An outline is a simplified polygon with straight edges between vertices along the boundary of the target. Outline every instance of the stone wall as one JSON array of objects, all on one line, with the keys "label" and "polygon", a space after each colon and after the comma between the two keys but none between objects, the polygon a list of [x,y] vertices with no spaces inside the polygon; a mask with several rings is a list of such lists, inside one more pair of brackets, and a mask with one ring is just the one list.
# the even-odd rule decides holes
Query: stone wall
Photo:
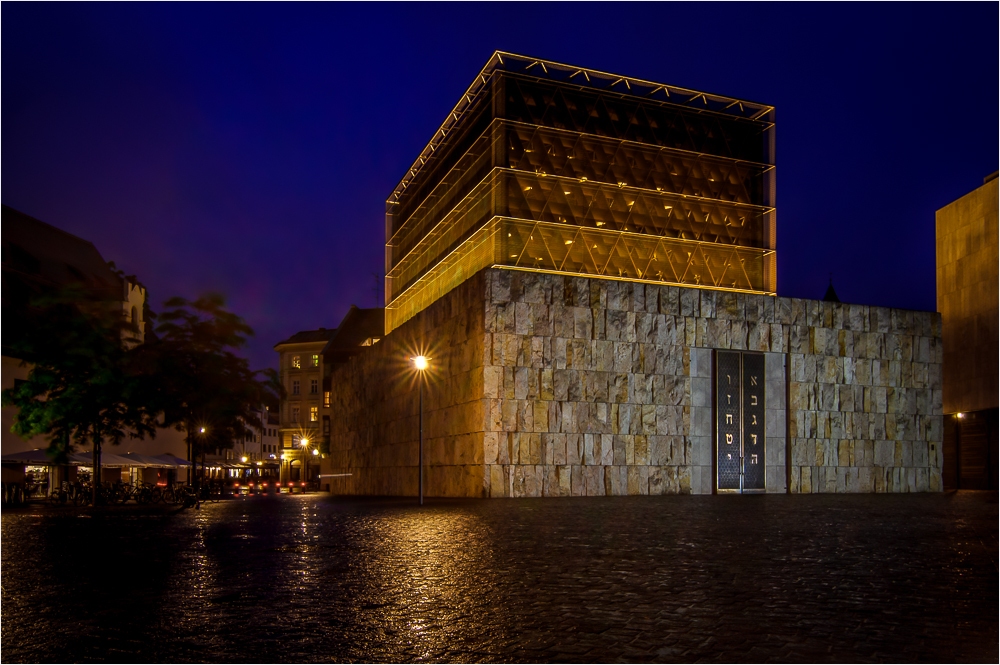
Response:
[{"label": "stone wall", "polygon": [[339,486],[340,492],[410,494],[416,492],[416,391],[399,380],[401,357],[420,340],[438,345],[437,375],[425,393],[428,448],[427,495],[482,496],[560,496],[712,492],[713,475],[712,349],[739,349],[766,353],[766,475],[768,492],[923,491],[940,489],[941,447],[941,366],[940,317],[930,313],[488,268],[452,292],[334,375],[334,411],[343,410],[345,418],[333,427],[333,472],[355,474]]},{"label": "stone wall", "polygon": [[792,434],[790,476],[792,492],[871,492],[940,491],[943,459],[942,400],[942,348],[940,315],[932,313],[796,300],[778,299],[788,304],[787,324],[789,357],[791,362],[789,423]]},{"label": "stone wall", "polygon": [[322,462],[322,473],[332,475],[322,481],[335,493],[371,495],[416,495],[418,486],[418,387],[416,373],[408,359],[418,354],[431,357],[424,388],[424,430],[425,494],[429,496],[456,496],[475,497],[484,495],[483,423],[484,419],[483,382],[483,286],[486,273],[480,272],[358,356],[333,370],[331,378],[331,443],[329,457]]}]

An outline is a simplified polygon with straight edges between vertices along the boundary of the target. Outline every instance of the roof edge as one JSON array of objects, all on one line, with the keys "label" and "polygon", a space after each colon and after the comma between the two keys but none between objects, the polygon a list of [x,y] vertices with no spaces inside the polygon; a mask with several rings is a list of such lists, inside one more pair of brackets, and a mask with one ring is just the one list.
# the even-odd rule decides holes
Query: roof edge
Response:
[{"label": "roof edge", "polygon": [[[449,113],[386,201],[390,205],[395,203],[433,154],[440,143],[447,137],[454,125],[459,122],[466,108],[471,105],[494,71],[501,68],[507,71],[504,59],[530,62],[520,73],[525,73],[537,65],[546,75],[550,69],[573,72],[569,78],[582,74],[589,84],[591,77],[614,81],[606,88],[612,88],[621,83],[625,84],[629,94],[633,85],[640,87],[653,87],[651,94],[663,90],[669,98],[672,93],[690,96],[678,105],[682,106],[700,98],[707,107],[709,99],[727,104],[726,108],[745,105],[758,110],[750,117],[733,114],[733,117],[756,121],[774,110],[773,106],[742,99],[611,73],[503,51],[496,50]],[[701,110],[716,111],[706,108]]]}]

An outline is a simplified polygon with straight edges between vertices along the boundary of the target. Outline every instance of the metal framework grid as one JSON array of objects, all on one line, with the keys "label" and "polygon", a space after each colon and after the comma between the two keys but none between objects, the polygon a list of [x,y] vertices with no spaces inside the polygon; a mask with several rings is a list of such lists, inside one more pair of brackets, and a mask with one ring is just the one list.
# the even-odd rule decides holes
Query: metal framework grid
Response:
[{"label": "metal framework grid", "polygon": [[482,268],[491,266],[774,294],[776,270],[772,107],[498,52],[489,62],[386,203],[386,331],[392,330]]}]

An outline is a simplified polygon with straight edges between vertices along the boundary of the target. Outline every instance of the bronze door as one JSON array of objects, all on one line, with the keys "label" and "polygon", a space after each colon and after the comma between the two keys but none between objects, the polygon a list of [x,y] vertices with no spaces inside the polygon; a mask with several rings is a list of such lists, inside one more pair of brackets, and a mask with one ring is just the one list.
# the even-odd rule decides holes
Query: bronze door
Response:
[{"label": "bronze door", "polygon": [[716,488],[719,492],[763,492],[765,488],[765,404],[764,355],[760,353],[716,350],[715,355]]}]

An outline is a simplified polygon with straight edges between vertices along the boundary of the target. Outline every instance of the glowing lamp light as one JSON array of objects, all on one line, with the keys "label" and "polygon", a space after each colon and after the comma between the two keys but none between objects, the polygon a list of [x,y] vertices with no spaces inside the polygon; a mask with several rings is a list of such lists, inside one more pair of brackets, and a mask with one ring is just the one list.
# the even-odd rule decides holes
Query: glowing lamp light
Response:
[{"label": "glowing lamp light", "polygon": [[309,439],[307,438],[303,438],[300,442],[300,446],[304,447],[302,448],[308,447],[309,443]]},{"label": "glowing lamp light", "polygon": [[204,434],[206,432],[206,428],[205,427],[201,427],[199,431],[200,431],[201,434]]},{"label": "glowing lamp light", "polygon": [[313,449],[312,451],[312,455],[316,456],[320,454],[319,453],[318,449]]},{"label": "glowing lamp light", "polygon": [[418,356],[413,359],[414,367],[418,370],[422,371],[427,369],[429,365],[428,360],[425,356]]},{"label": "glowing lamp light", "polygon": [[963,419],[965,415],[964,413],[960,412],[955,414],[955,417],[959,419]]},{"label": "glowing lamp light", "polygon": [[242,456],[241,458],[241,462],[244,463],[245,463],[248,461],[248,457],[246,456]]}]

